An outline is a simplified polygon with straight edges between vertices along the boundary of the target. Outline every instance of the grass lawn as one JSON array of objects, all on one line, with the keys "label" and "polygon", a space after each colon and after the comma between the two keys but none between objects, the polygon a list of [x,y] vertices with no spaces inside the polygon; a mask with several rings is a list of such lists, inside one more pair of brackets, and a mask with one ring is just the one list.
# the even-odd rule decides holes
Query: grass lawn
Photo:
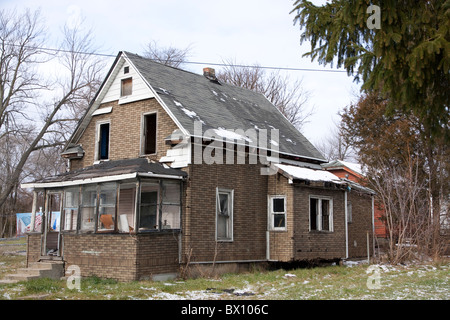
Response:
[{"label": "grass lawn", "polygon": [[[228,274],[215,278],[203,278],[162,282],[140,281],[125,283],[92,277],[81,279],[81,290],[69,289],[66,281],[60,280],[40,279],[14,284],[0,284],[0,300],[36,299],[55,300],[199,300],[398,300],[450,300],[450,262],[446,260],[438,264],[425,264],[421,263],[404,266],[376,265],[370,267],[366,264],[347,266],[334,266],[292,270],[258,271],[242,274]],[[0,241],[0,280],[5,275],[25,266],[25,256],[10,254],[15,250],[19,253],[25,249],[24,239],[14,242]]]}]

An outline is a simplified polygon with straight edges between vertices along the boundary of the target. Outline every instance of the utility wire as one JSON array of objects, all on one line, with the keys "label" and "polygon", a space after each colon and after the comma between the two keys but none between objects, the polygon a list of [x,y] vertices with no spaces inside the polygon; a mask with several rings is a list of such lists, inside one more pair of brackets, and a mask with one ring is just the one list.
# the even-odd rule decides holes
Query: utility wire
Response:
[{"label": "utility wire", "polygon": [[[293,71],[321,72],[336,73],[348,73],[344,70],[337,70],[315,69],[305,68],[283,67],[267,66],[251,65],[231,64],[208,62],[186,61],[179,61],[173,60],[173,62],[180,62],[184,64],[208,65],[217,66],[229,67],[250,68],[255,68],[276,70]],[[74,53],[78,54],[99,56],[112,58],[117,56],[116,55],[110,54],[92,52],[74,51],[69,50],[52,48],[38,47],[26,46],[26,48],[45,51],[49,51],[57,53],[63,52],[64,53]],[[145,58],[147,59],[158,62],[158,59]],[[12,46],[20,46],[15,44],[6,44]]]}]

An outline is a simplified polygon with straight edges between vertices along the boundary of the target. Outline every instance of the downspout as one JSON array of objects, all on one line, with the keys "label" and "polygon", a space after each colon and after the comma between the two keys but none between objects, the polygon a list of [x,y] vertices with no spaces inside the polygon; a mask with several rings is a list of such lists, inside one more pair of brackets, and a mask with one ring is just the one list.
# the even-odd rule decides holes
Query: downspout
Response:
[{"label": "downspout", "polygon": [[347,188],[344,192],[344,207],[345,225],[345,251],[346,249],[345,259],[348,259],[349,255],[348,250],[348,215],[347,196],[348,190]]},{"label": "downspout", "polygon": [[373,194],[371,195],[372,201],[372,242],[373,256],[375,259],[375,234],[374,217],[374,196]]}]

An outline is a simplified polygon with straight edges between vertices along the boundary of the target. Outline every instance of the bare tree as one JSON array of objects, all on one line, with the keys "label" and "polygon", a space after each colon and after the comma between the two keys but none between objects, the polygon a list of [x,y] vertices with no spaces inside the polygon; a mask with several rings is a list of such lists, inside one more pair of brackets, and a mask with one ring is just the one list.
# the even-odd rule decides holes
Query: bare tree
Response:
[{"label": "bare tree", "polygon": [[[44,49],[45,30],[38,11],[34,12],[27,10],[21,14],[0,10],[0,45],[2,49],[0,55],[0,146],[5,148],[0,157],[3,163],[8,163],[1,167],[0,209],[3,209],[5,204],[18,186],[26,171],[30,159],[37,157],[36,153],[45,149],[61,146],[79,116],[81,110],[99,82],[103,63],[93,55],[94,49],[91,40],[90,32],[83,33],[77,26],[63,28],[64,38],[59,51],[55,53]],[[51,65],[55,68],[56,75],[53,79]]]},{"label": "bare tree", "polygon": [[189,46],[183,49],[176,48],[171,46],[167,47],[160,47],[156,41],[151,41],[146,45],[144,55],[145,57],[168,66],[179,68],[186,62],[192,48]]},{"label": "bare tree", "polygon": [[313,108],[307,108],[307,103],[311,94],[304,89],[301,80],[291,81],[288,75],[281,75],[279,71],[274,71],[268,74],[265,69],[258,65],[250,66],[245,66],[239,65],[230,60],[225,62],[225,67],[217,73],[217,78],[221,81],[237,86],[245,88],[264,94],[270,102],[274,104],[279,110],[299,131],[313,113]]},{"label": "bare tree", "polygon": [[354,149],[346,142],[342,134],[342,129],[340,125],[336,125],[333,129],[329,131],[329,135],[325,138],[315,144],[316,147],[328,161],[338,160],[347,161],[354,161],[356,157],[356,153]]},{"label": "bare tree", "polygon": [[406,166],[397,166],[379,157],[378,165],[369,169],[369,174],[371,187],[376,191],[379,202],[385,213],[384,217],[387,228],[388,236],[388,258],[391,263],[399,263],[411,258],[415,259],[433,255],[433,249],[431,245],[433,239],[433,225],[432,220],[429,215],[429,208],[431,205],[431,196],[428,189],[426,180],[422,179],[420,172],[421,170],[419,161],[415,160],[411,157],[407,161]]}]

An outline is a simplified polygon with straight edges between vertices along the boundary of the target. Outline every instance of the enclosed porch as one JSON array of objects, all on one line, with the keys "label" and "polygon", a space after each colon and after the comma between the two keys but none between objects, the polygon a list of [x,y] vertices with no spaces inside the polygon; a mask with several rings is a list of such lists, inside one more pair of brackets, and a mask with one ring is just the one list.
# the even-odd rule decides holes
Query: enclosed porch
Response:
[{"label": "enclosed porch", "polygon": [[[132,160],[110,161],[23,186],[33,188],[34,197],[32,213],[32,229],[29,234],[27,257],[29,263],[48,259],[65,261],[66,269],[72,264],[80,267],[82,277],[93,275],[106,278],[113,278],[125,281],[136,280],[162,274],[173,274],[178,271],[181,233],[182,197],[183,185],[186,175],[183,171],[169,168],[157,163],[149,163],[145,158]],[[58,229],[48,223],[56,212],[60,213]],[[43,206],[41,215],[37,215],[39,204]],[[41,225],[35,221],[41,219]]]}]

